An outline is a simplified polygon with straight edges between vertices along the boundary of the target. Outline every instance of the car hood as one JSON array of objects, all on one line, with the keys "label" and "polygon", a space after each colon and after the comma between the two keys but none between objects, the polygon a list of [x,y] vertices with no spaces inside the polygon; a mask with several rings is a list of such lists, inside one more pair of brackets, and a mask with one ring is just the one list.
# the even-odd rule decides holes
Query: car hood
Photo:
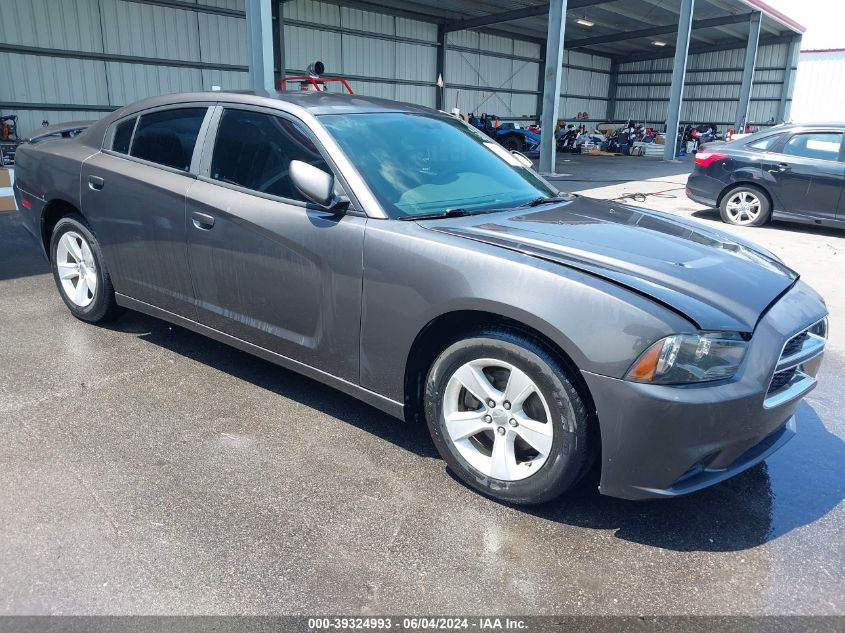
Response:
[{"label": "car hood", "polygon": [[519,209],[498,213],[420,222],[428,229],[504,248],[571,267],[603,278],[645,295],[681,313],[701,329],[752,332],[767,307],[793,285],[799,276],[770,253],[725,233],[665,214],[574,195],[570,200],[533,209]]}]

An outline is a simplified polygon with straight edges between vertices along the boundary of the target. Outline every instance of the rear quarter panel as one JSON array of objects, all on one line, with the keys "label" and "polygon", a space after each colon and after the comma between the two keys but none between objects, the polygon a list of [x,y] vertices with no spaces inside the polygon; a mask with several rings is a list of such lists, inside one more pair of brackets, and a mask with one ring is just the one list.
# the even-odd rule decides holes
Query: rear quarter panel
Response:
[{"label": "rear quarter panel", "polygon": [[17,196],[26,198],[31,205],[28,210],[18,199],[18,205],[28,230],[40,239],[44,209],[50,202],[62,201],[81,210],[80,174],[82,162],[97,151],[72,139],[56,139],[21,145],[16,155],[15,175]]}]

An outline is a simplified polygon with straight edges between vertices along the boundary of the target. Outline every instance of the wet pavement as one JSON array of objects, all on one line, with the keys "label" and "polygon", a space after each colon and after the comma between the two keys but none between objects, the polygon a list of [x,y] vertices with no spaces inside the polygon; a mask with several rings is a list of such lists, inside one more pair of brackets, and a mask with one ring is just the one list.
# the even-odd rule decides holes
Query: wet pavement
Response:
[{"label": "wet pavement", "polygon": [[[423,428],[406,425],[327,387],[185,330],[132,312],[105,328],[73,320],[59,298],[47,268],[14,214],[0,214],[0,565],[0,613],[129,614],[316,613],[799,614],[845,614],[845,401],[845,355],[836,347],[825,357],[820,386],[798,409],[799,435],[766,463],[714,488],[671,501],[626,502],[597,495],[594,476],[558,502],[527,510],[498,504],[475,494],[450,477]],[[832,329],[845,322],[845,313],[833,312]]]}]

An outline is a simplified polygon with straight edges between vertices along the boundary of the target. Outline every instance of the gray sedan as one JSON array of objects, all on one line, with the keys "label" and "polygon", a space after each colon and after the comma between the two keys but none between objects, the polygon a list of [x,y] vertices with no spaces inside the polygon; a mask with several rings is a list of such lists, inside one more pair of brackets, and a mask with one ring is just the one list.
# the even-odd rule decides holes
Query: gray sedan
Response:
[{"label": "gray sedan", "polygon": [[775,256],[737,238],[654,212],[560,193],[530,169],[530,164],[456,119],[425,108],[364,97],[318,93],[264,96],[216,92],[164,96],[126,106],[97,122],[49,129],[18,150],[15,195],[26,225],[51,263],[59,294],[73,315],[92,324],[116,317],[127,308],[154,315],[308,375],[408,421],[424,421],[447,466],[467,484],[492,497],[512,503],[540,503],[562,494],[598,463],[601,493],[630,499],[681,495],[717,483],[763,460],[796,433],[794,413],[800,399],[814,387],[827,333],[826,308],[821,298]]}]

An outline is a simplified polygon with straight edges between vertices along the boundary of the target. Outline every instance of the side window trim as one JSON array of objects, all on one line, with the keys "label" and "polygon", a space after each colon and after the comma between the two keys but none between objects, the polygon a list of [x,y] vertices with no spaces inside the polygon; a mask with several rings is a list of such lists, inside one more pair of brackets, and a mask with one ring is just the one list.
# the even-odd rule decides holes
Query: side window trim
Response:
[{"label": "side window trim", "polygon": [[[781,132],[768,135],[760,139],[745,144],[745,147],[750,150],[766,153],[772,153],[776,151],[775,148],[779,147],[784,139],[785,133]],[[764,149],[754,147],[754,145],[765,141],[770,141],[767,147]]]},{"label": "side window trim", "polygon": [[[202,149],[196,173],[199,178],[204,179],[209,177],[213,152],[219,128],[219,124],[224,110],[223,106],[218,103],[210,108],[211,113],[208,119],[208,125],[205,131],[205,135],[202,139]],[[197,140],[199,145],[200,139]]]},{"label": "side window trim", "polygon": [[220,110],[219,106],[215,105],[210,105],[207,109],[196,140],[190,163],[189,172],[195,176],[199,174],[201,169],[202,161],[205,155],[205,141],[211,130],[216,129],[216,125],[219,120]]},{"label": "side window trim", "polygon": [[[196,178],[202,150],[201,142],[204,132],[207,132],[212,113],[215,108],[215,102],[201,101],[203,102],[188,102],[163,105],[132,113],[112,123],[107,134],[101,151],[110,155],[192,178]],[[207,109],[197,137],[188,171],[178,169],[170,166],[136,157],[130,154],[135,140],[135,136],[141,116],[167,110],[194,108],[203,108]],[[130,153],[124,154],[111,149],[116,126],[121,122],[135,116],[135,122],[129,148]]]},{"label": "side window trim", "polygon": [[129,157],[128,151],[124,154],[113,149],[114,139],[116,133],[117,127],[129,119],[134,117],[134,123],[129,142],[129,152],[131,148],[138,122],[140,117],[138,113],[134,113],[116,120],[110,125],[109,130],[104,140],[101,150],[105,152],[120,156]]},{"label": "side window trim", "polygon": [[250,111],[281,118],[301,127],[312,141],[334,176],[336,184],[341,190],[343,194],[350,197],[350,205],[345,213],[351,215],[364,215],[363,211],[350,191],[349,187],[336,165],[308,125],[303,121],[289,112],[277,109],[232,102],[215,104],[214,113],[209,121],[209,126],[204,140],[202,155],[198,164],[197,179],[214,185],[224,187],[246,194],[274,201],[306,208],[320,210],[319,206],[312,203],[265,193],[227,182],[214,179],[210,177],[212,158],[223,113],[227,109]]}]

